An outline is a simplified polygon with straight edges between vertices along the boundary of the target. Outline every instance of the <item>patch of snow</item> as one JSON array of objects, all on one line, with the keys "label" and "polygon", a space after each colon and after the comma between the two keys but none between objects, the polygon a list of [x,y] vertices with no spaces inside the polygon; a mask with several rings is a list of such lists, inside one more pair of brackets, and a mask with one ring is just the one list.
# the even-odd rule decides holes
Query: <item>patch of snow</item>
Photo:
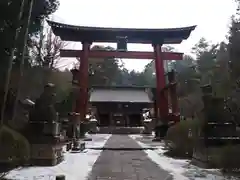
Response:
[{"label": "patch of snow", "polygon": [[[174,179],[179,180],[190,180],[183,175],[181,174],[185,171],[184,170],[181,166],[176,166],[176,164],[172,164],[167,157],[163,156],[158,156],[160,155],[156,152],[151,150],[145,150],[146,153],[151,160],[157,164],[163,169],[169,172],[173,175]],[[145,147],[145,144],[138,141],[137,142],[141,147]]]},{"label": "patch of snow", "polygon": [[56,175],[65,175],[67,180],[85,179],[88,175],[88,174],[91,170],[93,165],[100,154],[100,151],[88,150],[87,152],[83,153],[66,153],[65,155],[65,159],[63,162],[56,166],[50,167],[35,167],[19,168],[10,172],[6,177],[7,178],[11,179],[24,180],[36,180],[34,179],[43,180],[55,180]]},{"label": "patch of snow", "polygon": [[[29,167],[19,168],[11,171],[7,174],[5,178],[17,180],[55,180],[56,175],[64,175],[66,176],[66,180],[82,180],[86,179],[89,173],[92,169],[92,167],[99,156],[101,152],[101,150],[96,150],[86,149],[86,150],[80,153],[74,153],[66,152],[64,155],[65,160],[61,163],[55,166],[47,167]],[[94,140],[90,142],[86,142],[86,148],[89,147],[93,146],[102,147],[106,142],[111,135],[107,134],[103,135],[99,135],[93,135],[90,137]]]},{"label": "patch of snow", "polygon": [[[154,150],[145,150],[145,151],[150,159],[157,164],[163,169],[171,173],[176,180],[225,180],[230,178],[228,177],[224,177],[219,170],[215,169],[206,169],[200,168],[191,164],[190,165],[190,160],[175,159],[170,157],[165,156],[164,153],[166,151],[164,147],[164,143],[159,142],[155,147],[159,148],[158,149],[153,151]],[[137,139],[142,135],[133,135],[129,136],[132,137],[141,147],[145,147],[146,145],[138,140]],[[144,138],[143,136],[140,138]],[[235,179],[231,177],[233,179],[231,180]]]},{"label": "patch of snow", "polygon": [[130,135],[128,136],[135,140],[138,138],[142,138],[143,136],[139,134],[132,134],[134,135]]},{"label": "patch of snow", "polygon": [[144,119],[143,123],[144,122],[152,122],[152,119]]}]

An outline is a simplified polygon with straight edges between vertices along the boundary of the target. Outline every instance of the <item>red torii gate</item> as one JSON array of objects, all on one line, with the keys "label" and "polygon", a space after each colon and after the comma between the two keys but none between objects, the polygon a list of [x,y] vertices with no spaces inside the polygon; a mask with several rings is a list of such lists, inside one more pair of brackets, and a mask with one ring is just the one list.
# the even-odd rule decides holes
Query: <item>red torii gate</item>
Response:
[{"label": "red torii gate", "polygon": [[[169,117],[168,98],[165,94],[164,91],[170,87],[172,110],[172,116],[175,116],[175,120],[180,121],[176,92],[176,87],[174,77],[170,77],[170,85],[166,86],[163,60],[182,60],[183,56],[183,53],[167,52],[162,52],[161,48],[163,44],[178,44],[189,37],[191,32],[195,29],[196,26],[185,27],[183,28],[159,29],[141,29],[111,28],[89,27],[75,26],[49,21],[48,22],[52,28],[53,32],[56,36],[60,36],[61,39],[65,41],[73,41],[82,42],[82,50],[65,50],[63,48],[60,52],[61,57],[80,57],[79,78],[79,104],[76,105],[75,112],[79,112],[81,121],[84,121],[86,116],[88,100],[88,58],[104,58],[108,57],[117,58],[140,59],[155,59],[157,92],[156,90],[157,98],[157,109],[156,116],[159,120],[160,116],[165,119]],[[112,51],[90,50],[90,47],[93,42],[110,43],[118,43],[118,49],[121,48],[121,50]],[[152,44],[153,46],[154,52],[145,52],[127,51],[126,48],[127,43],[131,43]]]}]

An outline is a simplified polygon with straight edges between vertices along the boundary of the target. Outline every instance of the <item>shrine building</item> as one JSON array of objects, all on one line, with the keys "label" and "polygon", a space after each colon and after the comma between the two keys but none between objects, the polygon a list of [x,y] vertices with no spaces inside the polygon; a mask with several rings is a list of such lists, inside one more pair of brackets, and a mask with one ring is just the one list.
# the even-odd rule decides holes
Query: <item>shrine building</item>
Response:
[{"label": "shrine building", "polygon": [[143,121],[142,114],[144,109],[149,109],[153,107],[154,102],[152,98],[152,93],[150,88],[140,87],[107,87],[101,86],[103,87],[97,86],[99,87],[93,87],[90,93],[90,97],[89,102],[91,107],[95,109],[95,116],[98,121],[98,125],[104,127],[112,126],[131,127],[138,127],[143,125]]}]

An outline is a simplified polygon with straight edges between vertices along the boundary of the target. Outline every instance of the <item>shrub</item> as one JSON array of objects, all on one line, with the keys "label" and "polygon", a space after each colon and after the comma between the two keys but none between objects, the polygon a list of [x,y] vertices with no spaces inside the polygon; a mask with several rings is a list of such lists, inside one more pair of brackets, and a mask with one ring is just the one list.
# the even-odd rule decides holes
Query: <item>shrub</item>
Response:
[{"label": "shrub", "polygon": [[[169,129],[165,138],[165,141],[169,151],[167,153],[168,155],[178,157],[192,157],[193,151],[193,149],[196,144],[196,140],[197,134],[200,124],[200,122],[196,119],[192,119],[194,120],[188,120],[182,121],[175,125],[169,128]],[[188,135],[192,134],[191,135],[191,136]]]},{"label": "shrub", "polygon": [[[198,131],[201,126],[201,122],[199,120],[195,119],[196,120],[190,120],[182,121],[174,126],[170,127],[165,138],[165,142],[168,149],[167,153],[166,154],[174,157],[185,158],[191,158],[193,153],[193,149],[198,145]],[[226,146],[214,147],[206,147],[208,152],[208,160],[209,166],[210,164],[212,168],[219,168],[223,170],[225,172],[235,173],[239,173],[240,169],[239,170],[240,164],[240,157],[239,153],[240,149],[240,145],[224,145]],[[189,128],[193,132],[191,137],[188,136],[189,132]]]},{"label": "shrub", "polygon": [[28,140],[23,136],[19,133],[5,126],[1,126],[3,127],[0,127],[0,162],[9,164],[10,165],[18,165],[21,163],[25,162],[29,159],[30,155],[30,146]]},{"label": "shrub", "polygon": [[223,171],[228,172],[238,172],[239,174],[240,160],[239,152],[240,148],[240,145],[229,145],[222,147],[217,149],[219,150],[214,151],[215,157],[216,158],[212,158],[210,163],[214,164],[217,168],[221,168]]}]

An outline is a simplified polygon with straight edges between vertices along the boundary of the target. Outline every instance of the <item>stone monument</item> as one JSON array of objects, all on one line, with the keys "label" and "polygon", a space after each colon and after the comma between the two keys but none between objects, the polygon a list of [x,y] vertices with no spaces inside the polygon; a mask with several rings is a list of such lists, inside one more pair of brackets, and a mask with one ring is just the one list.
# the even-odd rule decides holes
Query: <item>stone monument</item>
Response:
[{"label": "stone monument", "polygon": [[201,166],[208,167],[209,165],[209,159],[214,153],[215,148],[222,146],[225,146],[230,144],[239,143],[239,139],[236,133],[236,124],[230,120],[232,118],[227,117],[224,99],[223,98],[215,97],[213,94],[211,85],[207,84],[207,85],[201,87],[202,89],[202,99],[204,107],[201,112],[201,118],[199,119],[201,122],[199,127],[197,140],[196,146],[193,153],[193,163]]}]

